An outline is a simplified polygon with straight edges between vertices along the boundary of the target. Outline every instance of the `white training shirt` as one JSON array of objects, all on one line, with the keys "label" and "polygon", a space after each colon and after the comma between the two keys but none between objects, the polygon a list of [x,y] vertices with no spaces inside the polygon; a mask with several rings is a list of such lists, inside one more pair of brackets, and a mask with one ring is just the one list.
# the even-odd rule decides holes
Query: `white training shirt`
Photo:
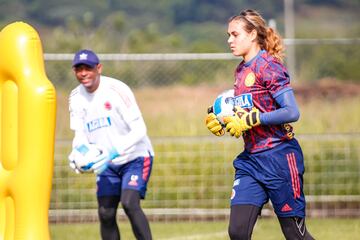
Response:
[{"label": "white training shirt", "polygon": [[[131,161],[138,157],[144,156],[155,155],[150,140],[147,135],[146,128],[142,115],[131,90],[126,84],[116,79],[104,76],[100,76],[100,84],[97,90],[92,93],[87,92],[84,86],[80,84],[71,93],[69,99],[70,123],[70,127],[75,133],[73,141],[73,147],[86,142],[100,146],[109,150],[115,148],[120,155],[119,161],[113,160],[116,165],[117,161],[121,164]],[[133,150],[127,152],[130,148]]]}]

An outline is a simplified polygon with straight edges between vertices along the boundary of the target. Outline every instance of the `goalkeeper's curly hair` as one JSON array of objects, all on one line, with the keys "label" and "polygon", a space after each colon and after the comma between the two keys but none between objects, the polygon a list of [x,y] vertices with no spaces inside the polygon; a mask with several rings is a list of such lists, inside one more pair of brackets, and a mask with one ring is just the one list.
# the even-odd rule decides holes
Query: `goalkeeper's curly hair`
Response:
[{"label": "goalkeeper's curly hair", "polygon": [[275,58],[282,62],[284,57],[284,50],[285,50],[283,45],[281,36],[277,33],[275,29],[267,26],[265,21],[259,13],[254,10],[248,9],[243,11],[238,15],[233,16],[229,20],[229,22],[236,21],[242,21],[245,25],[245,30],[249,33],[254,30],[258,31],[257,32],[257,40],[261,48],[265,50]]}]

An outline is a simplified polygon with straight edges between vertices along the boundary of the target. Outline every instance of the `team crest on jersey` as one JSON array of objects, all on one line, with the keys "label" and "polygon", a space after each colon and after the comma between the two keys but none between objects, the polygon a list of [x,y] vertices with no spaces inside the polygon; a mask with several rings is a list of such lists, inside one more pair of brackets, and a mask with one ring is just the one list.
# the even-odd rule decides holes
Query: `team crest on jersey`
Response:
[{"label": "team crest on jersey", "polygon": [[248,88],[249,87],[253,85],[254,85],[255,81],[255,74],[252,72],[248,73],[248,74],[245,79],[245,84]]},{"label": "team crest on jersey", "polygon": [[112,106],[110,102],[108,101],[104,103],[104,106],[106,110],[111,110],[112,108]]},{"label": "team crest on jersey", "polygon": [[252,94],[248,93],[244,94],[242,94],[238,96],[234,97],[234,105],[237,106],[242,107],[240,108],[247,109],[245,108],[251,109],[254,105],[253,106],[253,101]]},{"label": "team crest on jersey", "polygon": [[100,128],[107,127],[111,126],[111,122],[110,117],[102,117],[104,118],[99,118],[91,121],[86,124],[89,133],[95,130]]}]

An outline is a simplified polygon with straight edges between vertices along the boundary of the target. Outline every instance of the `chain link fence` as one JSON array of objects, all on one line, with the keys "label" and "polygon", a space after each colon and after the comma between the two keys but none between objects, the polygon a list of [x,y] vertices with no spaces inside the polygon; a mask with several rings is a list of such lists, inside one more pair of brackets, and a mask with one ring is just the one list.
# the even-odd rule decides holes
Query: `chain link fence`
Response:
[{"label": "chain link fence", "polygon": [[[150,219],[161,220],[223,219],[228,217],[230,197],[233,178],[233,171],[232,161],[242,149],[242,144],[231,138],[202,137],[197,134],[190,136],[175,136],[169,132],[159,136],[155,134],[150,136],[154,145],[156,156],[146,199],[142,204]],[[308,203],[308,216],[360,216],[360,134],[337,134],[335,135],[302,135],[298,136],[305,155],[305,191]],[[98,54],[104,66],[103,74],[123,80],[134,89],[153,88],[157,98],[166,103],[169,99],[156,93],[158,88],[174,85],[186,86],[184,89],[205,84],[214,86],[226,83],[231,86],[233,72],[240,59],[234,58],[231,54]],[[67,155],[71,149],[71,134],[68,124],[67,95],[78,84],[71,70],[71,61],[74,54],[45,54],[47,74],[57,89],[58,105],[55,153],[55,163],[50,211],[51,222],[96,221],[95,175],[91,174],[76,175],[68,168]],[[313,65],[309,65],[307,61],[297,55],[297,69],[300,74],[295,81],[302,82],[303,71],[308,73],[313,71]],[[358,45],[358,41],[336,48],[331,51],[349,52],[353,45]],[[335,65],[329,57],[322,65],[328,64],[339,71],[346,71],[347,66]],[[263,209],[263,215],[273,215],[271,203]],[[346,78],[360,80],[359,68]],[[310,45],[303,48],[306,52],[317,51],[318,45]],[[152,111],[145,111],[145,119],[149,119],[156,109]],[[191,104],[198,105],[198,100],[194,98]],[[120,208],[119,218],[123,218],[124,214]],[[192,109],[192,105],[186,105],[186,109]],[[185,117],[184,121],[193,121]],[[358,57],[357,50],[353,54]],[[169,107],[169,112],[174,111]]]},{"label": "chain link fence", "polygon": [[[149,86],[164,86],[178,84],[193,85],[205,83],[208,84],[214,84],[226,81],[231,83],[234,70],[241,59],[233,56],[229,53],[188,53],[182,54],[178,53],[174,54],[167,53],[161,54],[125,54],[115,53],[105,54],[99,53],[98,55],[104,66],[104,73],[109,76],[113,76],[124,81],[130,86],[134,88],[139,88]],[[286,47],[291,46],[295,48],[294,62],[297,66],[287,66],[291,69],[295,69],[295,73],[290,73],[293,82],[299,83],[312,82],[324,78],[334,78],[342,80],[354,81],[356,82],[360,80],[360,69],[358,68],[360,52],[360,38],[352,39],[284,39],[284,43]],[[76,82],[71,71],[71,61],[74,54],[52,54],[48,53],[44,55],[46,62],[46,69],[54,85],[58,88],[68,90],[76,86]],[[353,61],[346,61],[351,58]]]},{"label": "chain link fence", "polygon": [[[146,199],[142,204],[151,219],[173,220],[216,219],[227,217],[228,213],[234,170],[231,162],[242,149],[242,144],[232,138],[196,137],[184,137],[162,138],[152,138],[156,154],[151,178]],[[298,137],[304,152],[306,170],[304,190],[306,194],[308,203],[307,207],[308,215],[318,217],[333,216],[360,217],[360,134],[342,135],[303,135]],[[56,142],[55,166],[51,204],[51,221],[87,221],[96,219],[95,176],[91,174],[78,175],[71,171],[63,153],[69,152],[70,140]],[[273,215],[272,208],[269,203],[263,210],[263,216]],[[121,209],[118,217],[125,217]]]},{"label": "chain link fence", "polygon": [[[126,82],[130,86],[134,88],[138,88],[150,86],[165,86],[177,84],[192,85],[204,83],[213,83],[217,81],[223,81],[231,78],[234,69],[239,60],[229,54],[98,54],[103,66],[103,71],[105,75],[114,77]],[[71,61],[74,54],[45,54],[47,72],[55,86],[65,89],[71,89],[77,85],[71,70]]]}]

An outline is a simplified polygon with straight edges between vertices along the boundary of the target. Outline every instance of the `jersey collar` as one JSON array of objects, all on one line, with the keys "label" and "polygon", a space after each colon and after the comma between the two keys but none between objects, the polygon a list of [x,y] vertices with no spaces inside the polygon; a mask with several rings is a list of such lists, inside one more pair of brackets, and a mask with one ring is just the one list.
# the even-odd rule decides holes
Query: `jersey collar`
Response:
[{"label": "jersey collar", "polygon": [[267,51],[263,50],[260,50],[256,56],[254,57],[249,61],[244,63],[244,66],[248,67],[249,66],[253,63],[251,62],[253,62],[261,55]]}]

